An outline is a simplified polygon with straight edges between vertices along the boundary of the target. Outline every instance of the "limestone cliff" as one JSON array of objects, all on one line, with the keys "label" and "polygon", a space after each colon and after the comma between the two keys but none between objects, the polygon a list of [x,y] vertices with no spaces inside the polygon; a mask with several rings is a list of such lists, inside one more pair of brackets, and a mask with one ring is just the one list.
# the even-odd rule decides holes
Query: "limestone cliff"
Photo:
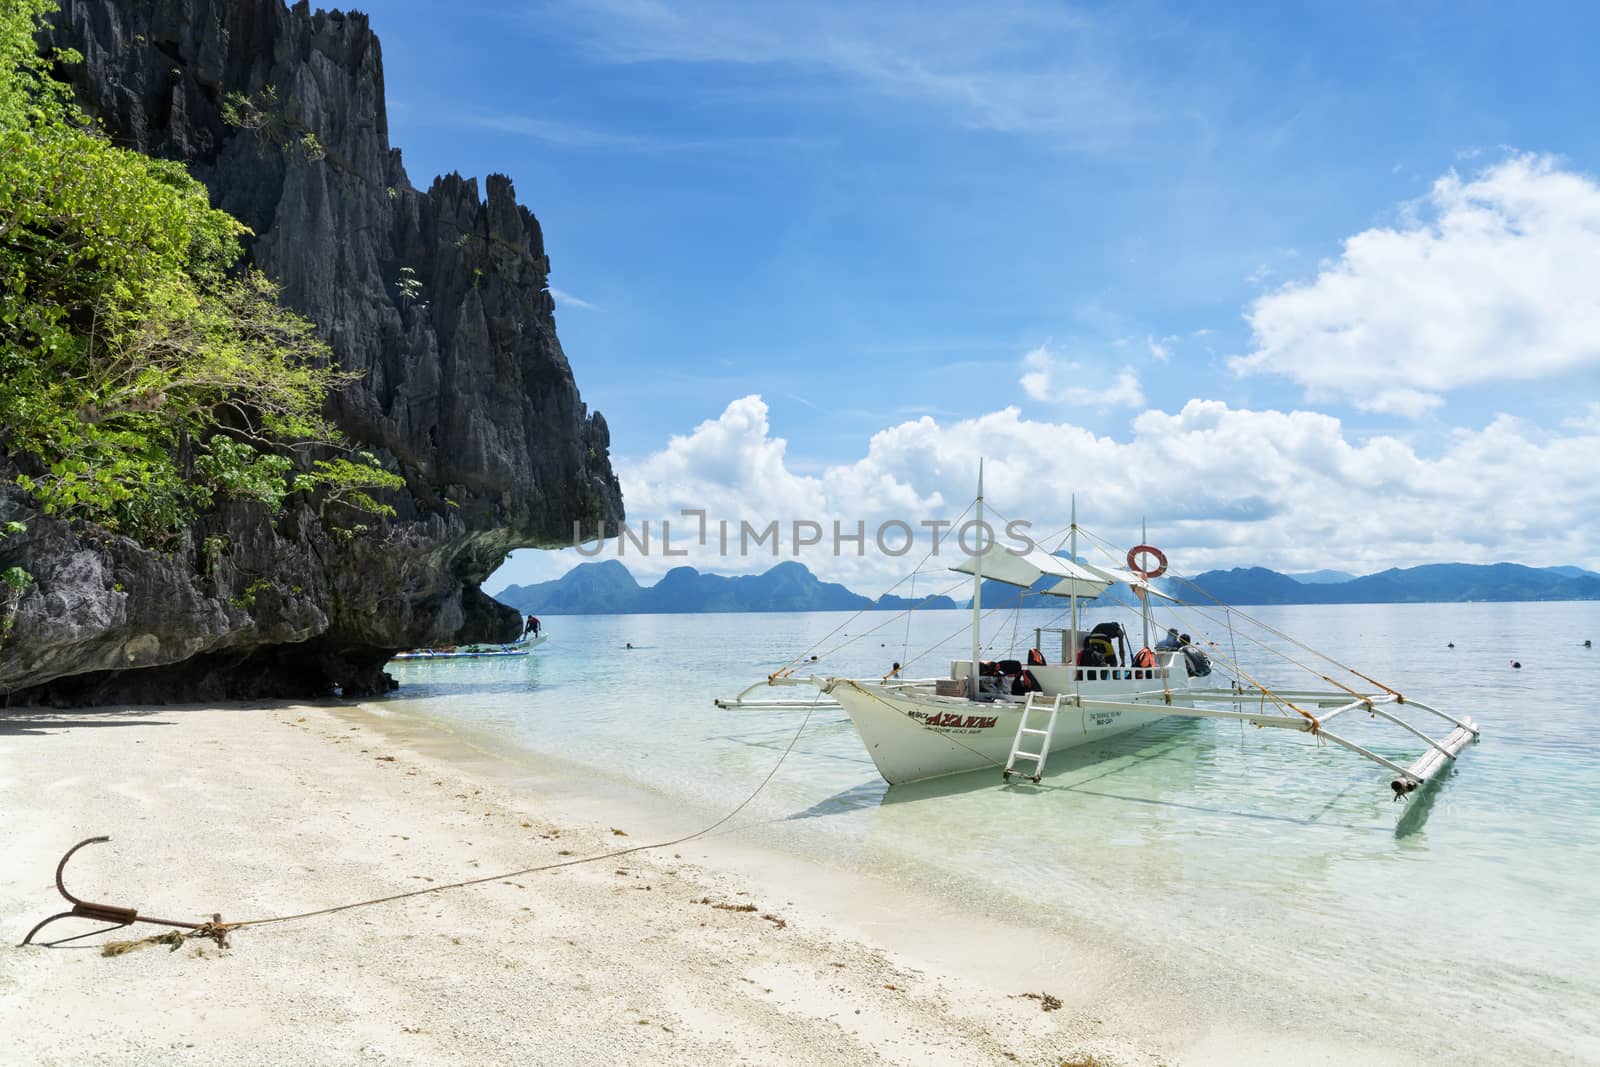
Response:
[{"label": "limestone cliff", "polygon": [[212,193],[213,203],[252,227],[249,255],[284,287],[285,302],[317,323],[343,367],[360,375],[331,401],[343,431],[407,478],[408,490],[388,497],[398,516],[351,537],[319,523],[314,500],[297,500],[278,517],[252,506],[224,506],[163,552],[40,517],[11,483],[15,473],[0,455],[0,521],[26,519],[29,532],[0,541],[0,566],[24,565],[39,584],[12,607],[12,629],[0,650],[0,693],[11,702],[82,702],[371,693],[389,685],[380,667],[394,649],[456,641],[507,639],[515,616],[477,588],[512,547],[568,544],[575,519],[589,529],[622,516],[621,493],[609,464],[607,426],[583,405],[555,330],[542,232],[506,178],[439,177],[425,193],[412,187],[388,138],[380,48],[365,15],[284,7],[280,0],[63,0],[54,42],[81,52],[83,63],[62,72],[117,142],[149,154],[183,160]]}]

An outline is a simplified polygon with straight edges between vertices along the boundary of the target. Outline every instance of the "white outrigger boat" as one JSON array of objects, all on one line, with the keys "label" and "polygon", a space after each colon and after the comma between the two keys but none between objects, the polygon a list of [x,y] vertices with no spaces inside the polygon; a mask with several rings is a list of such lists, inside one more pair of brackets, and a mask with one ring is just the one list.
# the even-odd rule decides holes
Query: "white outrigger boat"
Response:
[{"label": "white outrigger boat", "polygon": [[397,653],[391,661],[403,661],[474,658],[497,658],[526,656],[535,648],[549,640],[547,632],[533,636],[526,635],[515,642],[499,644],[477,644],[434,649],[414,649]]},{"label": "white outrigger boat", "polygon": [[[1131,731],[1164,716],[1222,719],[1310,734],[1386,767],[1397,800],[1435,779],[1480,732],[1474,722],[1421,703],[1261,624],[1255,624],[1324,666],[1312,667],[1256,639],[1244,638],[1308,671],[1322,687],[1282,687],[1258,681],[1231,660],[1217,664],[1228,684],[1214,682],[1210,659],[1226,660],[1217,644],[1172,643],[1177,647],[1151,647],[1152,601],[1210,620],[1215,604],[1191,604],[1152,585],[1168,565],[1161,551],[1143,543],[1126,553],[1126,568],[1083,563],[1078,554],[1079,527],[1074,513],[1066,558],[1035,548],[1022,552],[991,542],[949,569],[973,575],[971,658],[951,661],[948,677],[911,679],[802,675],[800,658],[717,706],[732,709],[802,709],[835,706],[847,713],[881,775],[891,786],[988,768],[1039,782],[1050,754]],[[979,636],[984,578],[1069,601],[1067,627],[1037,629],[1025,659],[982,660]],[[1080,630],[1079,605],[1120,584],[1132,589],[1141,606],[1144,647],[1130,655],[1127,631],[1117,622]],[[1420,756],[1403,763],[1328,728],[1351,712],[1394,726],[1424,746]],[[763,699],[755,694],[764,686],[803,686],[818,689],[817,699]],[[1045,633],[1061,636],[1060,660],[1052,665],[1042,651]],[[1236,647],[1245,617],[1231,608],[1226,619]],[[1450,727],[1437,739],[1410,719]],[[983,494],[980,468],[976,523],[982,530]]]}]

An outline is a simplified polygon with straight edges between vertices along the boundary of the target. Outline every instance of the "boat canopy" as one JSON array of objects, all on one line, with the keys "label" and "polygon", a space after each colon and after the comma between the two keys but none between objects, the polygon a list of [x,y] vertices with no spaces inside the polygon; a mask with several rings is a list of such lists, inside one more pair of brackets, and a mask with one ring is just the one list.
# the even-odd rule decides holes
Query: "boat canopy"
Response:
[{"label": "boat canopy", "polygon": [[993,542],[981,552],[967,557],[949,569],[971,575],[981,561],[981,577],[1023,588],[1031,588],[1044,579],[1054,579],[1042,592],[1049,595],[1067,597],[1075,595],[1081,599],[1095,599],[1112,585],[1121,582],[1136,585],[1143,584],[1133,574],[1088,565],[1050,554],[1036,547],[1021,552]]}]

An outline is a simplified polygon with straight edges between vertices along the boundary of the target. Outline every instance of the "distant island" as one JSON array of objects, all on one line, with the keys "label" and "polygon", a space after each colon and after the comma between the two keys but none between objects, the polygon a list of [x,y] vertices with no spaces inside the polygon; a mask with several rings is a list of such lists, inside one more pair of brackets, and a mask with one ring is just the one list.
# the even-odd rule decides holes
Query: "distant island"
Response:
[{"label": "distant island", "polygon": [[1591,600],[1600,599],[1600,574],[1568,566],[1537,568],[1508,563],[1483,565],[1449,563],[1390,569],[1365,576],[1339,580],[1311,576],[1293,577],[1260,567],[1204,572],[1190,581],[1218,600],[1232,604],[1315,604]]},{"label": "distant island", "polygon": [[[583,562],[561,578],[537,584],[509,586],[495,598],[525,614],[550,615],[902,610],[914,605],[912,599],[892,594],[874,599],[818,578],[802,562],[785,561],[760,574],[731,576],[703,573],[687,565],[671,570],[652,586],[642,586],[621,561]],[[1229,604],[1318,604],[1586,600],[1600,599],[1600,574],[1569,566],[1536,568],[1507,563],[1484,565],[1449,563],[1388,570],[1358,578],[1334,570],[1291,575],[1257,567],[1205,572],[1189,580],[1210,596]],[[985,606],[1013,607],[1024,594],[1014,587],[986,582],[983,589]],[[917,609],[953,609],[971,606],[968,597],[958,601],[946,595],[916,598]],[[1163,579],[1159,584],[1175,595],[1191,601],[1199,595],[1178,583]]]},{"label": "distant island", "polygon": [[[857,594],[840,584],[821,581],[801,562],[782,562],[762,574],[731,576],[702,573],[687,565],[671,570],[653,586],[641,586],[621,561],[611,560],[581,564],[557,580],[525,586],[512,585],[495,597],[525,614],[623,614],[903,610],[914,605],[912,599],[888,594],[877,599]],[[947,596],[930,596],[916,599],[917,608],[950,609],[961,605]]]}]

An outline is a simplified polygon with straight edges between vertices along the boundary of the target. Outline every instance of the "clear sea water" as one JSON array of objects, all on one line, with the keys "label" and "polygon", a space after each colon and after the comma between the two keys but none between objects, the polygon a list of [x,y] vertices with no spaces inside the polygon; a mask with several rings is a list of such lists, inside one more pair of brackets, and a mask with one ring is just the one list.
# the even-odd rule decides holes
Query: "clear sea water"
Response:
[{"label": "clear sea water", "polygon": [[[1257,607],[1250,614],[1420,699],[1477,720],[1484,733],[1437,786],[1403,804],[1392,801],[1384,769],[1298,733],[1252,729],[1225,722],[1164,719],[1119,739],[1053,756],[1041,786],[1002,787],[993,771],[891,790],[881,781],[842,711],[817,711],[782,770],[731,830],[823,864],[869,870],[938,895],[981,894],[1074,935],[1106,938],[1153,975],[1167,959],[1191,981],[1214,982],[1220,1011],[1232,997],[1259,1017],[1263,1001],[1316,1030],[1314,1013],[1328,1006],[1327,1028],[1485,1062],[1600,1062],[1600,653],[1600,603]],[[746,797],[790,741],[804,712],[724,711],[712,706],[842,626],[821,648],[853,642],[823,662],[829,674],[880,674],[915,650],[935,646],[907,675],[936,675],[965,653],[964,612],[921,612],[911,620],[834,613],[547,617],[552,640],[526,658],[393,664],[402,686],[383,709],[443,727],[472,742],[597,781],[619,780],[709,821]],[[1014,620],[997,617],[985,638],[1009,647]],[[1046,618],[1015,620],[1018,650]],[[1352,714],[1342,722],[1366,739],[1377,736]],[[1416,742],[1386,750],[1421,755]]]}]

